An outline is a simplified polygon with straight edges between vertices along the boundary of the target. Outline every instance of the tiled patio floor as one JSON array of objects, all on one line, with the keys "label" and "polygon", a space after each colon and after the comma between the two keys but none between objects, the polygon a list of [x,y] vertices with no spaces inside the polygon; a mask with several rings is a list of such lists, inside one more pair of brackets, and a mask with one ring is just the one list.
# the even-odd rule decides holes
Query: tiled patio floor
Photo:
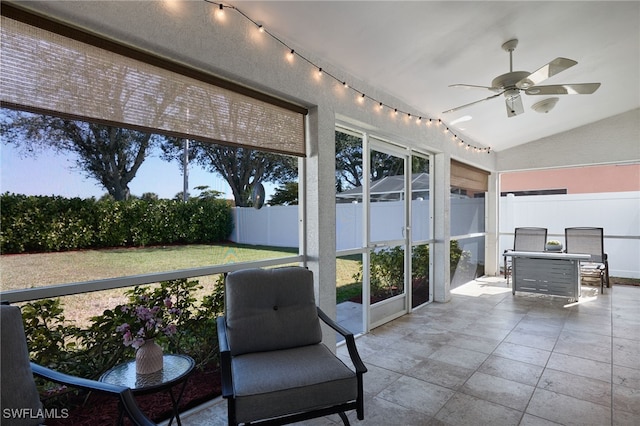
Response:
[{"label": "tiled patio floor", "polygon": [[[349,416],[353,425],[556,425],[640,425],[640,287],[616,286],[599,295],[597,287],[583,287],[583,296],[578,303],[569,304],[566,298],[518,293],[515,297],[502,279],[484,278],[454,289],[450,303],[432,303],[358,338],[356,344],[369,371],[365,376],[365,420],[360,423],[352,412]],[[226,401],[219,399],[183,414],[183,425],[226,425]],[[303,423],[307,425],[333,425],[340,422],[336,416]],[[337,352],[346,360],[346,350],[341,346]]]}]

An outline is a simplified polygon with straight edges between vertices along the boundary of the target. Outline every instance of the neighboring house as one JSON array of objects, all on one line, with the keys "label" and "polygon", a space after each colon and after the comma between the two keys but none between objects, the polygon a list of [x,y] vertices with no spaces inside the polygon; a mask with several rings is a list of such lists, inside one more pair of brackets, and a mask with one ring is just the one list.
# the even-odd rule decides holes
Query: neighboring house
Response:
[{"label": "neighboring house", "polygon": [[565,194],[594,193],[640,191],[640,164],[620,164],[616,165],[609,165],[540,170],[505,173],[501,174],[500,181],[500,189],[502,197],[511,193],[517,196],[524,195],[542,195]]}]

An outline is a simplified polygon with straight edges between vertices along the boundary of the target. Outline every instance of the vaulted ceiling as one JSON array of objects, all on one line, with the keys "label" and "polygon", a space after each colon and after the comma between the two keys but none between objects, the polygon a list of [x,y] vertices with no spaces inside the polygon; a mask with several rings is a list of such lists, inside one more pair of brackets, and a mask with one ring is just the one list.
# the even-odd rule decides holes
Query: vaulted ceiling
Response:
[{"label": "vaulted ceiling", "polygon": [[[233,4],[286,40],[290,41],[371,84],[394,95],[420,111],[451,123],[462,118],[471,119],[453,124],[460,132],[498,151],[580,126],[640,107],[640,2],[580,1],[576,2],[484,1],[461,2],[457,1],[303,1],[289,2],[267,1],[237,1]],[[524,114],[507,118],[504,96],[500,96],[451,113],[443,114],[446,110],[491,96],[495,93],[485,89],[448,88],[455,83],[489,86],[494,78],[509,71],[509,54],[501,48],[503,43],[514,38],[520,40],[513,54],[513,70],[532,72],[558,57],[573,58],[578,64],[548,79],[543,84],[584,83],[598,82],[602,85],[593,95],[560,95],[557,105],[548,113],[537,113],[530,108],[534,103],[553,96],[523,96]]]},{"label": "vaulted ceiling", "polygon": [[[584,125],[640,107],[640,1],[558,1],[554,2],[506,1],[235,1],[222,2],[235,7],[301,53],[317,59],[319,65],[341,70],[399,99],[426,116],[440,118],[462,135],[499,151]],[[522,93],[524,113],[508,118],[503,95],[447,114],[443,111],[495,95],[487,89],[448,87],[458,83],[490,87],[493,78],[510,71],[509,54],[500,47],[511,38],[520,40],[513,54],[513,71],[533,72],[559,56],[575,60],[577,64],[539,84],[602,83],[592,95],[558,95],[558,104],[548,113],[537,113],[530,108],[536,102],[553,96],[535,96]],[[138,20],[140,26],[154,26],[171,25],[161,8],[124,6],[124,2],[95,2],[93,7],[75,7],[73,2],[48,2],[44,8],[92,28],[98,23],[104,29],[123,20],[123,8],[145,15]],[[186,40],[195,39],[206,32],[206,21],[196,20],[180,33]],[[182,4],[193,15],[216,6],[200,0],[191,0]],[[192,53],[188,48],[182,52],[183,58],[189,58]],[[193,54],[194,63],[203,60]],[[37,3],[23,2],[30,7]]]}]

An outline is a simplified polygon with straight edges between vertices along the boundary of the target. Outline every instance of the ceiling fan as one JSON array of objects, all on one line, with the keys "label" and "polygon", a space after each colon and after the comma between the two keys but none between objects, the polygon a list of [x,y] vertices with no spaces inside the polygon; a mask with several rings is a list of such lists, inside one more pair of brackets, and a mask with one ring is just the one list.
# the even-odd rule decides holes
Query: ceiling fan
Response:
[{"label": "ceiling fan", "polygon": [[543,81],[577,64],[574,60],[558,57],[532,73],[524,71],[513,71],[513,53],[518,43],[517,39],[506,41],[501,48],[509,53],[510,61],[510,72],[501,75],[493,79],[490,87],[486,86],[463,84],[453,84],[448,87],[480,88],[489,90],[497,93],[489,97],[444,111],[443,113],[450,113],[499,96],[504,94],[508,118],[524,113],[521,95],[521,90],[528,95],[552,95],[575,94],[592,94],[599,88],[600,83],[564,84],[537,86]]}]

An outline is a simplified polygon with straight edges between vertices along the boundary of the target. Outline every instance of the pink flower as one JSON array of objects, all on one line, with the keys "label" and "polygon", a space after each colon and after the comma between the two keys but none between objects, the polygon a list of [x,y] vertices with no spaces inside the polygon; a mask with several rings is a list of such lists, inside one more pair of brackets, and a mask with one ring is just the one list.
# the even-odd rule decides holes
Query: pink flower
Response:
[{"label": "pink flower", "polygon": [[142,294],[137,297],[135,302],[120,307],[120,311],[124,314],[128,322],[124,322],[116,327],[116,332],[122,333],[124,345],[138,348],[143,345],[145,340],[155,338],[159,332],[169,336],[176,333],[177,329],[176,325],[171,323],[172,320],[180,315],[181,310],[175,307],[170,297],[167,297],[152,306],[150,304],[155,303],[148,295]]}]

